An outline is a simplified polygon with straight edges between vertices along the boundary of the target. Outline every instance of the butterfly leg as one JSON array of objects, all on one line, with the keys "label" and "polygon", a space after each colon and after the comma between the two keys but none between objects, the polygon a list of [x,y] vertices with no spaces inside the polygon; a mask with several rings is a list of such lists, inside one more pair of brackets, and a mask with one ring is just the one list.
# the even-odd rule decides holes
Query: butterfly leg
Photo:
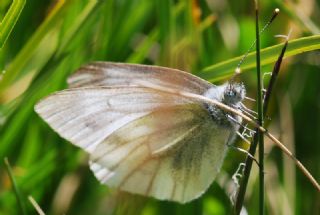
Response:
[{"label": "butterfly leg", "polygon": [[255,161],[255,163],[259,166],[260,166],[258,162],[254,157],[253,155],[252,155],[247,151],[241,148],[235,146],[228,143],[227,146],[230,148],[238,151],[244,153],[254,161]]},{"label": "butterfly leg", "polygon": [[229,197],[231,202],[234,206],[235,203],[235,201],[237,194],[237,193],[240,187],[239,181],[242,177],[244,172],[245,166],[246,166],[245,163],[240,163],[235,173],[233,174],[232,178],[233,184],[234,182],[235,187]]},{"label": "butterfly leg", "polygon": [[[253,130],[248,128],[247,126],[242,124],[231,116],[232,115],[227,114],[228,119],[229,119],[235,123],[236,124],[243,128],[245,130],[242,133],[243,137],[246,136],[250,138],[251,138],[256,131]],[[245,134],[246,131],[249,131],[249,134]],[[247,142],[246,138],[245,141]]]},{"label": "butterfly leg", "polygon": [[240,103],[240,105],[239,109],[244,112],[248,114],[250,116],[256,119],[257,114],[258,116],[257,112],[254,111],[249,108],[248,108],[242,103]]}]

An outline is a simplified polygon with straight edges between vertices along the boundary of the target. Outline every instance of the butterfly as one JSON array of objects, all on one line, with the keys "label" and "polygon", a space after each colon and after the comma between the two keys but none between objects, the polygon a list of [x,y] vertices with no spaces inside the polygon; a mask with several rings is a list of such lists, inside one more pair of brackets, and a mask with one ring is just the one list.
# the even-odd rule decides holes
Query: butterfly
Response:
[{"label": "butterfly", "polygon": [[[202,96],[222,103],[231,107],[240,109],[241,103],[245,96],[245,87],[241,84],[230,82],[217,86],[186,72],[169,68],[134,64],[103,62],[94,62],[82,67],[68,78],[69,89],[52,94],[35,104],[35,110],[59,135],[85,151],[90,155],[89,162],[90,167],[97,179],[102,183],[115,188],[132,193],[153,197],[160,200],[167,200],[185,203],[201,196],[208,188],[220,170],[229,144],[233,141],[243,118],[227,112],[216,106],[197,99],[170,92],[173,91],[184,92]],[[141,84],[140,81],[171,90],[171,91],[161,91],[156,88]]]}]

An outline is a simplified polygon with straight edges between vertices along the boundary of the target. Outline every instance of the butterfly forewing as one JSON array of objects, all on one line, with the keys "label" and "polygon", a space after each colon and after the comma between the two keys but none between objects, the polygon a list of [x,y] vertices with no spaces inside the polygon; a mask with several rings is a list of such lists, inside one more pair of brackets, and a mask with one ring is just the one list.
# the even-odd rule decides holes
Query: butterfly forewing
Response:
[{"label": "butterfly forewing", "polygon": [[155,110],[180,104],[186,104],[192,102],[190,99],[170,94],[155,91],[151,89],[136,87],[129,87],[125,88],[119,87],[108,88],[102,87],[91,87],[86,88],[76,88],[62,91],[49,96],[38,103],[35,108],[36,112],[60,135],[74,144],[84,149],[88,152],[92,152],[99,143],[116,130],[133,120],[141,117]]},{"label": "butterfly forewing", "polygon": [[100,144],[96,148],[91,157],[91,168],[97,177],[101,182],[110,186],[134,193],[150,196],[160,199],[174,200],[180,202],[187,202],[199,196],[209,187],[220,168],[226,149],[226,142],[230,131],[219,128],[211,119],[207,111],[200,104],[182,104],[153,111],[149,114],[137,119],[120,128],[114,132]]},{"label": "butterfly forewing", "polygon": [[133,64],[102,62],[95,62],[82,67],[68,79],[69,88],[89,86],[131,86],[139,85],[139,82],[146,81],[154,85],[158,85],[169,88],[197,94],[203,94],[208,89],[214,85],[191,74],[175,69],[167,68],[163,67]]}]

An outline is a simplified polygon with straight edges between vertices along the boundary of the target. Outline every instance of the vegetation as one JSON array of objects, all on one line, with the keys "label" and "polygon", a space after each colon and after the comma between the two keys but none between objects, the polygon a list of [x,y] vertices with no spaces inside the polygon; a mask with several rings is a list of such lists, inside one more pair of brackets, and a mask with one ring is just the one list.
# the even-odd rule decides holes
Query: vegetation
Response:
[{"label": "vegetation", "polygon": [[[243,54],[248,50],[255,37],[254,1],[174,0],[74,0],[30,1],[14,0],[14,10],[8,10],[13,1],[1,0],[0,5],[0,49],[0,105],[0,214],[36,214],[35,209],[27,197],[32,196],[46,214],[142,214],[146,215],[175,214],[232,214],[233,208],[230,197],[236,186],[232,178],[240,163],[245,161],[245,154],[230,149],[221,172],[210,188],[201,198],[184,205],[116,192],[99,183],[88,168],[88,155],[61,138],[34,113],[34,104],[48,94],[67,87],[66,78],[80,66],[92,61],[114,61],[167,66],[191,72],[216,84],[226,81],[233,73]],[[273,36],[292,31],[286,55],[271,99],[266,123],[269,131],[284,143],[310,171],[319,182],[320,176],[320,77],[319,68],[320,26],[312,20],[319,20],[319,3],[312,0],[298,1],[260,0],[261,26],[271,16],[274,9],[280,7],[280,14],[271,26],[261,37],[261,57],[262,71],[267,73],[272,71],[273,64],[280,53],[284,40]],[[266,138],[265,143],[265,200],[266,214],[320,214],[320,194],[287,157]],[[249,179],[244,206],[249,214],[258,214],[259,206],[258,166],[254,165]],[[248,96],[256,98],[255,54],[251,53],[242,65],[242,73],[239,78],[246,86]],[[240,140],[235,144],[246,149],[248,145]],[[255,102],[246,102],[247,107],[256,108]],[[266,74],[264,80],[266,85],[270,77]],[[4,161],[6,156],[11,165]]]}]

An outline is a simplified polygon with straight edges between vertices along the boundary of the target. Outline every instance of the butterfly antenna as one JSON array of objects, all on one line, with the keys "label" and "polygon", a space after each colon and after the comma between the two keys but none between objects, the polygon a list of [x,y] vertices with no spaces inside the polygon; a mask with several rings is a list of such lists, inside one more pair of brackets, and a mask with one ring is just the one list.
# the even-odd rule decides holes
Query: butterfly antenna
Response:
[{"label": "butterfly antenna", "polygon": [[[256,38],[253,43],[251,45],[247,51],[243,56],[241,60],[239,62],[235,70],[235,74],[234,75],[231,79],[232,82],[235,77],[242,72],[240,68],[242,64],[247,57],[248,55],[255,45],[257,41]],[[280,11],[280,9],[276,8],[273,12],[272,16],[271,17],[267,23],[264,26],[259,33],[259,37],[261,35],[274,20],[276,18]]]}]

